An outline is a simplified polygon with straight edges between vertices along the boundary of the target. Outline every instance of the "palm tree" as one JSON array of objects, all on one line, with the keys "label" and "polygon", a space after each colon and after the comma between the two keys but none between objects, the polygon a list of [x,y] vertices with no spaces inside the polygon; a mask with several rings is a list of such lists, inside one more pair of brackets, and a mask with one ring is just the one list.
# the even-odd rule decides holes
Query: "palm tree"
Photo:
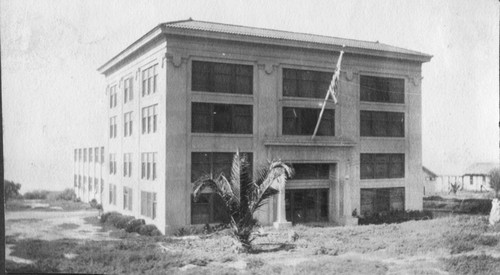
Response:
[{"label": "palm tree", "polygon": [[255,180],[252,179],[252,173],[250,165],[245,154],[240,155],[238,150],[233,158],[231,173],[229,180],[222,172],[214,178],[208,175],[203,176],[194,183],[194,200],[196,201],[205,188],[210,188],[213,192],[221,197],[229,214],[230,218],[229,223],[233,237],[238,243],[240,251],[251,251],[251,242],[256,238],[251,236],[258,221],[252,216],[255,212],[266,203],[268,199],[277,194],[281,188],[286,183],[286,179],[292,176],[293,170],[287,165],[279,160],[270,161],[267,166],[263,166],[257,171]]}]

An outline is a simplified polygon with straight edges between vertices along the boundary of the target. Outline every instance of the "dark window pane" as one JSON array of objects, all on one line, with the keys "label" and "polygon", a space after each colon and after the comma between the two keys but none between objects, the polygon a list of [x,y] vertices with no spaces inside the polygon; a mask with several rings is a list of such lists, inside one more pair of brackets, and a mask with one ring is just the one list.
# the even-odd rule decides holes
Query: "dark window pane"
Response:
[{"label": "dark window pane", "polygon": [[360,175],[361,179],[372,179],[375,177],[374,174],[374,170],[373,155],[371,154],[361,154],[361,164],[360,169],[361,167]]},{"label": "dark window pane", "polygon": [[373,112],[372,114],[373,120],[372,124],[373,128],[373,135],[376,136],[387,136],[387,113],[385,112]]},{"label": "dark window pane", "polygon": [[371,136],[372,134],[372,120],[371,116],[372,112],[365,111],[361,111],[360,116],[360,135],[363,136]]},{"label": "dark window pane", "polygon": [[213,132],[218,133],[231,133],[232,131],[232,124],[231,107],[230,105],[220,104],[214,104],[213,107]]},{"label": "dark window pane", "polygon": [[234,113],[233,116],[234,117],[233,124],[233,133],[236,133],[249,134],[253,132],[252,129],[252,106],[248,105],[234,105],[233,108]]},{"label": "dark window pane", "polygon": [[291,135],[298,134],[299,132],[298,125],[299,119],[298,115],[299,117],[298,111],[294,108],[283,107],[283,123],[282,128],[283,126],[282,133],[285,135]]},{"label": "dark window pane", "polygon": [[392,103],[404,103],[404,79],[388,78],[368,76],[360,76],[360,94],[361,101],[387,102]]},{"label": "dark window pane", "polygon": [[231,174],[231,169],[233,157],[233,153],[213,153],[213,170],[214,176],[218,176],[220,173],[224,173],[225,177],[229,178]]},{"label": "dark window pane", "polygon": [[192,132],[211,132],[211,119],[212,115],[211,108],[211,104],[201,103],[192,103]]},{"label": "dark window pane", "polygon": [[210,63],[193,61],[192,66],[192,90],[195,91],[211,91],[210,79],[210,75],[211,67],[209,64]]},{"label": "dark window pane", "polygon": [[210,175],[211,171],[210,157],[209,153],[193,153],[191,154],[192,158],[191,177],[191,181],[194,182],[204,175]]},{"label": "dark window pane", "polygon": [[361,111],[360,118],[360,132],[361,136],[388,137],[404,137],[404,113],[391,112],[371,111]]},{"label": "dark window pane", "polygon": [[376,155],[375,156],[375,178],[388,178],[388,176],[389,156],[384,154],[378,154]]},{"label": "dark window pane", "polygon": [[321,163],[321,164],[310,163],[310,164],[306,163],[298,164],[296,163],[292,165],[295,171],[294,177],[291,179],[328,179],[329,177],[329,164],[325,164]]},{"label": "dark window pane", "polygon": [[[282,131],[283,135],[312,135],[318,119],[320,111],[320,109],[296,108],[287,107],[283,107],[283,127]],[[334,116],[335,110],[330,109],[326,109],[323,114],[323,115],[317,134],[319,136],[334,136],[335,132],[335,120]]]},{"label": "dark window pane", "polygon": [[253,131],[253,105],[235,105],[223,104],[201,103],[192,103],[192,132],[215,133],[230,133],[251,134]]}]

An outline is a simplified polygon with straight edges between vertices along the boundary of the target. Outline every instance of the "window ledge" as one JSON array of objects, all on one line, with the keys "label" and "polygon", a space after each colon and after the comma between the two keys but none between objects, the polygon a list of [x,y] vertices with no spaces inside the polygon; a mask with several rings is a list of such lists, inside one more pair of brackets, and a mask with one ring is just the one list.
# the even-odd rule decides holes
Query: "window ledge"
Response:
[{"label": "window ledge", "polygon": [[327,140],[317,136],[313,141],[310,136],[301,136],[297,138],[287,138],[283,137],[275,138],[271,138],[264,141],[264,146],[298,146],[321,147],[353,147],[357,144],[355,142],[349,139],[341,138],[330,138]]}]

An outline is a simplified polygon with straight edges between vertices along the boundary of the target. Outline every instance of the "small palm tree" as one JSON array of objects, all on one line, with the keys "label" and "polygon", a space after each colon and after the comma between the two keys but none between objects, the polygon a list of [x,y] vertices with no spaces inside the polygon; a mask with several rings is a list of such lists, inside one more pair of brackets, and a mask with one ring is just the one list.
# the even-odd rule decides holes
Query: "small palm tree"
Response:
[{"label": "small palm tree", "polygon": [[233,158],[231,176],[228,180],[222,172],[214,178],[207,175],[203,176],[194,183],[194,199],[197,200],[201,193],[205,188],[209,188],[222,198],[230,216],[229,224],[231,228],[232,235],[238,243],[240,251],[247,251],[251,250],[251,242],[255,239],[252,235],[257,224],[257,220],[253,216],[256,211],[267,202],[267,200],[278,193],[280,188],[286,183],[286,179],[292,176],[293,170],[284,163],[279,160],[275,161],[270,161],[267,166],[258,169],[256,179],[253,180],[251,174],[252,172],[247,157],[236,152]]}]

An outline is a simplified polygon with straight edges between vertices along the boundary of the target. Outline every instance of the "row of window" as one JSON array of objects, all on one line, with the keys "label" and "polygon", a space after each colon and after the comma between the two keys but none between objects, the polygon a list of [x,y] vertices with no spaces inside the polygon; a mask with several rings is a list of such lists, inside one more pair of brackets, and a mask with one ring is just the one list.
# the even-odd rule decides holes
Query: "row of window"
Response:
[{"label": "row of window", "polygon": [[[141,153],[141,179],[148,180],[155,180],[157,177],[157,153],[153,152],[146,153]],[[132,173],[133,169],[132,164],[132,153],[124,153],[123,156],[123,177],[132,177]],[[117,169],[116,154],[109,154],[109,175],[117,175]]]},{"label": "row of window", "polygon": [[[151,133],[155,133],[157,130],[157,104],[142,108],[142,133],[144,134]],[[123,125],[124,137],[132,136],[133,132],[133,111],[124,114]],[[110,135],[110,138],[117,138],[117,118],[118,117],[114,116],[110,118],[110,127],[109,131]]]},{"label": "row of window", "polygon": [[[157,64],[154,65],[147,68],[142,71],[142,96],[150,95],[151,94],[156,93],[157,89]],[[124,104],[131,102],[134,98],[133,81],[133,77],[127,77],[123,82],[123,88],[124,96],[123,94]],[[116,84],[109,87],[110,103],[110,109],[117,107],[117,86]]]},{"label": "row of window", "polygon": [[84,148],[74,149],[74,160],[75,162],[79,161],[87,162],[104,163],[104,147],[96,147],[94,148]]},{"label": "row of window", "polygon": [[[88,183],[88,190],[91,191],[93,190],[92,182],[95,184],[93,184],[96,192],[97,190],[98,192],[99,179],[95,177],[94,178],[75,174],[74,177],[74,187],[76,187],[81,188],[82,186],[85,187],[86,185]],[[101,183],[101,189],[104,183],[104,181],[102,178],[100,179]],[[88,180],[88,182],[87,182],[87,178]]]},{"label": "row of window", "polygon": [[[232,64],[212,62],[192,61],[192,72],[191,85],[193,91],[225,93],[238,94],[253,94],[253,67],[249,65]],[[333,73],[329,72],[283,68],[283,96],[288,97],[315,98],[324,98],[332,79]],[[370,102],[404,103],[404,79],[372,76],[360,75],[360,100]]]},{"label": "row of window", "polygon": [[[141,215],[154,219],[157,217],[157,204],[156,193],[150,192],[141,191]],[[133,192],[132,188],[127,187],[123,187],[123,209],[126,210],[132,211],[133,207]],[[109,183],[109,203],[116,206],[117,204],[117,185]]]}]

